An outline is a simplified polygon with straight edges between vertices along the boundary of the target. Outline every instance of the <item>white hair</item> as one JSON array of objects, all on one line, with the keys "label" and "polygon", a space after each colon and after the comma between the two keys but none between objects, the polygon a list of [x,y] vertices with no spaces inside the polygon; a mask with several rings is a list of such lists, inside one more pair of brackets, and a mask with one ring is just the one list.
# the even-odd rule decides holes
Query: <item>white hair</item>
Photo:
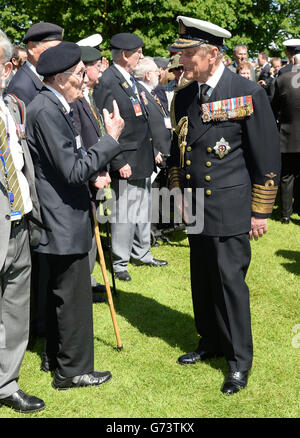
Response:
[{"label": "white hair", "polygon": [[152,57],[145,57],[141,59],[140,59],[138,63],[133,72],[134,77],[139,80],[143,81],[147,72],[152,71],[157,69],[157,67]]},{"label": "white hair", "polygon": [[10,41],[6,35],[1,29],[0,31],[0,47],[2,48],[3,52],[2,60],[0,61],[5,62],[10,61],[11,57],[12,57],[13,47]]}]

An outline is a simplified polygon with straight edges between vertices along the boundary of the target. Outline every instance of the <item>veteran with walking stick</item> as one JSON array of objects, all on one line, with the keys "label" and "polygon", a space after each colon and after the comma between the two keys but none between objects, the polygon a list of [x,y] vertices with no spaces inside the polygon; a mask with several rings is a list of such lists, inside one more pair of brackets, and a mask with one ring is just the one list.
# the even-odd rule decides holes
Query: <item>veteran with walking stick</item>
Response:
[{"label": "veteran with walking stick", "polygon": [[249,291],[245,279],[251,256],[249,237],[257,239],[267,231],[267,219],[271,214],[276,195],[280,171],[279,137],[275,121],[265,92],[261,87],[231,72],[220,62],[223,55],[224,39],[232,36],[228,31],[208,22],[179,15],[179,37],[172,47],[181,51],[180,63],[184,66],[185,77],[192,82],[176,91],[173,103],[173,128],[187,121],[186,145],[177,143],[180,136],[174,135],[169,163],[171,170],[171,180],[192,194],[194,202],[196,188],[204,188],[204,227],[202,232],[193,233],[193,226],[189,227],[191,286],[196,329],[201,338],[195,351],[180,356],[178,362],[182,365],[191,365],[215,357],[224,356],[230,368],[222,388],[223,393],[231,395],[247,385],[248,375],[252,365],[253,351],[250,314]]},{"label": "veteran with walking stick", "polygon": [[47,301],[46,344],[42,367],[44,371],[56,370],[52,384],[55,389],[63,389],[99,385],[108,381],[112,377],[109,371],[100,372],[94,371],[93,330],[92,297],[88,253],[91,247],[92,239],[91,206],[88,185],[88,180],[124,149],[117,141],[124,125],[115,101],[112,115],[104,110],[104,120],[107,133],[86,151],[82,146],[80,138],[74,128],[69,104],[82,96],[84,79],[86,72],[81,56],[80,47],[74,43],[64,42],[47,50],[40,56],[36,70],[44,76],[45,87],[28,107],[28,142],[34,162],[37,189],[41,207],[41,213],[44,223],[52,229],[52,233],[43,231],[40,243],[36,250],[41,253],[46,254],[50,269],[50,280]]}]

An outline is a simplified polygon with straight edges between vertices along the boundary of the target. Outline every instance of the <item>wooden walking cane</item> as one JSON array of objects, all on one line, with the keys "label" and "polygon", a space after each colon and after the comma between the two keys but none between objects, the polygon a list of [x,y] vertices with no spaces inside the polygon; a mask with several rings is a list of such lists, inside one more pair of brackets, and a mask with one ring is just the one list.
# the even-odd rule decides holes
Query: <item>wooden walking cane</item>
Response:
[{"label": "wooden walking cane", "polygon": [[112,296],[107,274],[105,260],[101,242],[98,223],[96,215],[96,209],[93,205],[93,211],[94,225],[95,235],[98,251],[100,263],[101,268],[106,289],[109,306],[112,318],[115,333],[117,341],[117,348],[119,351],[123,349],[123,346],[120,338],[119,331],[116,319],[115,313]]}]

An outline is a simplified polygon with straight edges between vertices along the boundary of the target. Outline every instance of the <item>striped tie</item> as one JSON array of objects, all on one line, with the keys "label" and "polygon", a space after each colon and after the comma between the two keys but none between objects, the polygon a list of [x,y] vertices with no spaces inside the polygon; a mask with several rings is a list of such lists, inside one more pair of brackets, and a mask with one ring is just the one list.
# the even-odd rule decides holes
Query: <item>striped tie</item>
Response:
[{"label": "striped tie", "polygon": [[24,213],[24,206],[21,192],[16,170],[10,149],[8,145],[8,135],[6,130],[5,123],[0,115],[0,139],[1,161],[1,169],[3,172],[6,188],[10,198],[11,206],[12,211],[20,211],[23,216]]},{"label": "striped tie", "polygon": [[101,135],[102,136],[106,135],[106,131],[103,120],[96,107],[93,96],[93,89],[90,89],[88,95],[89,97],[90,107],[94,116],[97,121]]}]

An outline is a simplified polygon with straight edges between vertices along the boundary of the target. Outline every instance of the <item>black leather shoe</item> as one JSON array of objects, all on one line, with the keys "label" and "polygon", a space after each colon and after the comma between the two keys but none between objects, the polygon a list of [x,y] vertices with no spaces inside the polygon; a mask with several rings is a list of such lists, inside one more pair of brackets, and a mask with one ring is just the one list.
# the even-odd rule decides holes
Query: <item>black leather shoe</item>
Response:
[{"label": "black leather shoe", "polygon": [[39,411],[45,408],[45,404],[44,401],[34,396],[27,395],[20,389],[8,397],[0,399],[0,406],[3,405],[7,406],[13,409],[18,412],[24,413],[28,413],[32,412]]},{"label": "black leather shoe", "polygon": [[107,301],[103,298],[98,296],[99,295],[93,294],[92,299],[94,304],[95,303],[103,303]]},{"label": "black leather shoe", "polygon": [[100,283],[96,284],[98,285],[92,286],[92,289],[93,293],[104,293],[106,292],[106,288],[105,285],[99,284]]},{"label": "black leather shoe", "polygon": [[197,362],[201,362],[206,360],[223,356],[222,353],[213,352],[209,352],[205,350],[200,350],[202,351],[198,351],[189,353],[183,355],[178,358],[178,363],[182,365],[193,365]]},{"label": "black leather shoe", "polygon": [[225,380],[224,384],[221,390],[224,394],[230,395],[233,394],[237,392],[241,389],[245,387],[246,387],[248,379],[248,371],[242,371],[244,372],[236,371],[230,371],[227,376]]},{"label": "black leather shoe", "polygon": [[45,372],[47,372],[54,371],[57,367],[57,362],[55,358],[49,358],[47,354],[44,352],[42,356],[41,370]]},{"label": "black leather shoe", "polygon": [[120,272],[116,272],[115,274],[116,278],[122,281],[131,281],[131,278],[128,272],[126,271],[122,271]]},{"label": "black leather shoe", "polygon": [[112,377],[111,372],[107,371],[102,372],[94,371],[92,373],[71,377],[63,377],[56,371],[52,384],[53,388],[60,390],[66,390],[66,389],[100,385],[109,381]]},{"label": "black leather shoe", "polygon": [[285,224],[289,224],[290,220],[289,217],[282,217],[281,219],[281,223]]},{"label": "black leather shoe", "polygon": [[167,266],[168,264],[168,262],[164,260],[160,260],[153,258],[151,262],[146,264],[147,266],[160,267]]},{"label": "black leather shoe", "polygon": [[168,262],[164,260],[160,260],[153,258],[150,262],[144,263],[138,260],[134,261],[133,264],[137,266],[145,266],[158,267],[167,266],[168,264]]}]

